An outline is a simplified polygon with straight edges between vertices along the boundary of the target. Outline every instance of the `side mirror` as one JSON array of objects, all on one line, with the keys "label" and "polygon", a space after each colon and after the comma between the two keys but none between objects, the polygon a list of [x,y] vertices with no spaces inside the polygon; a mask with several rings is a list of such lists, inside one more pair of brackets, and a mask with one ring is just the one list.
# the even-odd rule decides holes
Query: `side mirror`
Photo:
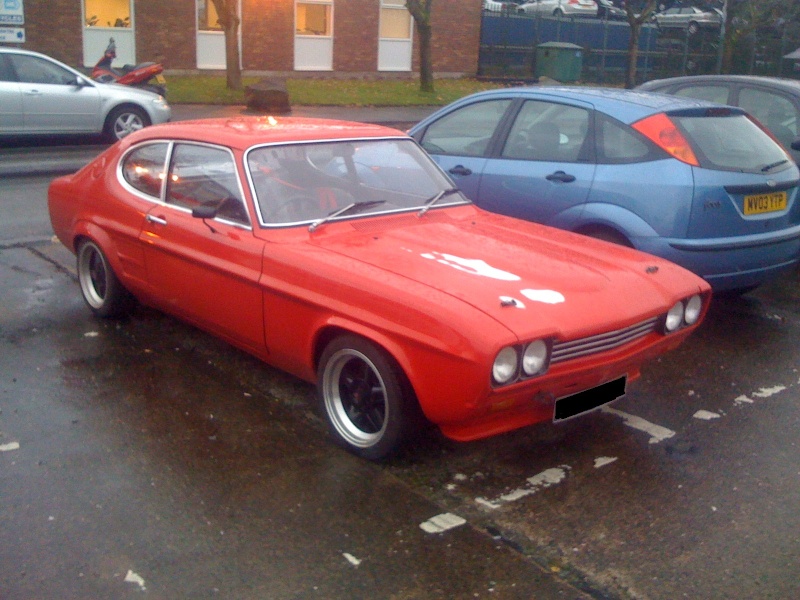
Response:
[{"label": "side mirror", "polygon": [[80,76],[77,76],[73,84],[74,85],[79,88],[87,87],[91,85],[86,79]]},{"label": "side mirror", "polygon": [[196,218],[205,219],[213,219],[217,216],[218,210],[218,206],[210,205],[202,205],[196,207],[192,209],[192,216]]},{"label": "side mirror", "polygon": [[800,151],[800,137],[796,139],[791,143],[791,149],[798,151]]}]

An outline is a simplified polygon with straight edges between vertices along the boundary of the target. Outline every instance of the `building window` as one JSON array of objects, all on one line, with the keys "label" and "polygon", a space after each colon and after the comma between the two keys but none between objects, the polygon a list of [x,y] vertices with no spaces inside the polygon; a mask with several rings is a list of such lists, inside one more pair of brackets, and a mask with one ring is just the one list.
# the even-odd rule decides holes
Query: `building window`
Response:
[{"label": "building window", "polygon": [[405,2],[400,2],[397,0],[382,0],[380,18],[380,38],[385,39],[411,39],[411,21],[409,13],[405,7]]},{"label": "building window", "polygon": [[129,28],[131,25],[131,12],[129,0],[84,0],[85,18],[87,27],[96,27]]},{"label": "building window", "polygon": [[332,2],[298,2],[296,6],[296,35],[319,36],[331,36],[331,24]]},{"label": "building window", "polygon": [[197,8],[198,30],[201,31],[222,31],[222,27],[219,22],[219,16],[215,6],[212,0],[197,0]]}]

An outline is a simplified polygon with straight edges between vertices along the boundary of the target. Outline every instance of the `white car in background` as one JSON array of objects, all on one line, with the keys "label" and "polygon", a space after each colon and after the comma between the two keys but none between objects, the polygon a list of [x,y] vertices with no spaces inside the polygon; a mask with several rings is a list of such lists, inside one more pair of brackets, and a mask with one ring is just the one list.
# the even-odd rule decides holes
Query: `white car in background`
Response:
[{"label": "white car in background", "polygon": [[171,110],[166,100],[158,94],[129,86],[96,82],[74,69],[46,55],[17,48],[0,47],[0,136],[71,134],[102,134],[112,143],[145,126],[170,121]]},{"label": "white car in background", "polygon": [[493,12],[513,12],[517,9],[518,2],[506,1],[484,0],[483,5],[483,10]]},{"label": "white car in background", "polygon": [[540,14],[558,16],[575,16],[596,17],[598,13],[598,6],[594,0],[534,0],[521,4],[517,9],[519,13],[530,14]]}]

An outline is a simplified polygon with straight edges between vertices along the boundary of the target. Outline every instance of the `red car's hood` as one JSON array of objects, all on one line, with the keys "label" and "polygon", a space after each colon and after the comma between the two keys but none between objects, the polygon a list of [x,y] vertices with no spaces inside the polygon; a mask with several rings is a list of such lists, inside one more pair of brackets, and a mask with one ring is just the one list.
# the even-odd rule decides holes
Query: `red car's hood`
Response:
[{"label": "red car's hood", "polygon": [[446,211],[432,211],[421,218],[411,216],[350,222],[353,228],[347,233],[313,236],[314,242],[325,248],[444,292],[491,316],[522,338],[546,334],[570,338],[626,326],[664,312],[678,299],[708,288],[702,279],[679,267],[656,257],[566,232],[475,210],[471,218],[456,220]]}]

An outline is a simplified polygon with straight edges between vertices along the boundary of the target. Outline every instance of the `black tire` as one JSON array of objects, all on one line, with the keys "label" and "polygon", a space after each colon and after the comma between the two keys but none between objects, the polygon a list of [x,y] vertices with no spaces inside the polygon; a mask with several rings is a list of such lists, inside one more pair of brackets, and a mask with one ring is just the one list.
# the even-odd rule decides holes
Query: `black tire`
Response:
[{"label": "black tire", "polygon": [[400,368],[388,354],[366,339],[352,335],[343,335],[330,342],[321,356],[317,373],[317,394],[320,407],[335,442],[354,454],[369,460],[381,460],[389,457],[399,449],[408,434],[413,419],[415,399]]},{"label": "black tire", "polygon": [[131,133],[150,125],[151,121],[148,115],[142,108],[132,105],[118,107],[111,111],[106,119],[104,131],[105,136],[109,142],[115,142],[122,139]]},{"label": "black tire", "polygon": [[553,16],[558,18],[562,18],[564,17],[564,13],[560,8],[556,8],[553,12]]},{"label": "black tire", "polygon": [[130,312],[134,304],[134,299],[119,281],[103,252],[97,244],[90,240],[85,240],[78,246],[77,257],[77,270],[79,283],[83,297],[87,304],[95,315],[104,318],[112,318],[124,316]]}]

